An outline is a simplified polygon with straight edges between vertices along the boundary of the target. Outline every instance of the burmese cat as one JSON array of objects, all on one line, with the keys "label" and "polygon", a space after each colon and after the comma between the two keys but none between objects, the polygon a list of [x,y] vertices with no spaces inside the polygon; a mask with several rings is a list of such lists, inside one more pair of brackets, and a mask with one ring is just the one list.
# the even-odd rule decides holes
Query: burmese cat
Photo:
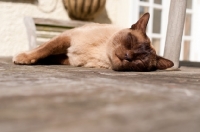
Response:
[{"label": "burmese cat", "polygon": [[12,59],[15,64],[29,65],[34,64],[60,64],[67,65],[88,67],[99,68],[105,68],[112,69],[118,71],[153,71],[159,69],[164,69],[169,68],[173,66],[173,62],[157,55],[155,50],[152,46],[150,41],[146,33],[146,29],[148,21],[150,16],[149,13],[146,13],[134,24],[130,28],[124,29],[113,25],[107,24],[91,24],[69,30],[65,32],[33,50],[19,54]]}]

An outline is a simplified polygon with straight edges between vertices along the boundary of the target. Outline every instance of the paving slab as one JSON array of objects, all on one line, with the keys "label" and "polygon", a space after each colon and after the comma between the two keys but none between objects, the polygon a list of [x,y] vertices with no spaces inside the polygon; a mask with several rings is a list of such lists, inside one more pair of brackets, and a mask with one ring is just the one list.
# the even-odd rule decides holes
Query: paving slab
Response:
[{"label": "paving slab", "polygon": [[200,68],[190,67],[181,67],[179,71],[168,71],[142,72],[116,72],[111,70],[55,65],[36,65],[28,66],[11,64],[11,58],[0,58],[0,132],[200,132]]}]

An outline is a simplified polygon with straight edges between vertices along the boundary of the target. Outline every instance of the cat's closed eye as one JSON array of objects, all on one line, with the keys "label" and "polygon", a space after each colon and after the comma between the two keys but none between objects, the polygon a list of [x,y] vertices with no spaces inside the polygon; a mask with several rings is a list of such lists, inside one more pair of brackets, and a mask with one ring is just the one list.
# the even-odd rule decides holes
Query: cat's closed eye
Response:
[{"label": "cat's closed eye", "polygon": [[124,44],[127,49],[131,49],[137,42],[136,38],[130,33],[128,33],[128,35],[126,37],[125,44]]}]

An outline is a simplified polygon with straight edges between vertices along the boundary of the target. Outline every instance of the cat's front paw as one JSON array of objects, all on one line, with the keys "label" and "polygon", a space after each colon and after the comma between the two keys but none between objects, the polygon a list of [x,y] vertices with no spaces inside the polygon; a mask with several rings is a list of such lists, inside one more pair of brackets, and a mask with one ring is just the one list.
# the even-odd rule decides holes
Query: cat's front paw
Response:
[{"label": "cat's front paw", "polygon": [[13,57],[13,63],[15,64],[28,65],[33,64],[37,61],[36,60],[35,58],[34,60],[32,56],[25,53],[21,53]]}]

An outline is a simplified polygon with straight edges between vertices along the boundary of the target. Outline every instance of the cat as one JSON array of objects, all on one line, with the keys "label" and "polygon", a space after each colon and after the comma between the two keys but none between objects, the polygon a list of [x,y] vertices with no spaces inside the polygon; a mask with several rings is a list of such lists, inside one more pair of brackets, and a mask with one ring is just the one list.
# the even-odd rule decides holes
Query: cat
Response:
[{"label": "cat", "polygon": [[125,29],[111,24],[102,24],[94,23],[85,25],[81,27],[75,28],[64,32],[58,36],[38,47],[32,50],[18,54],[18,55],[13,57],[14,64],[24,65],[41,64],[56,64],[69,65],[81,67],[98,68],[104,68],[111,69],[115,71],[139,71],[143,72],[150,71],[161,70],[169,68],[173,66],[173,62],[160,56],[156,55],[156,52],[151,43],[150,40],[146,34],[146,28],[150,17],[150,13],[145,13],[138,21],[129,28]]}]

